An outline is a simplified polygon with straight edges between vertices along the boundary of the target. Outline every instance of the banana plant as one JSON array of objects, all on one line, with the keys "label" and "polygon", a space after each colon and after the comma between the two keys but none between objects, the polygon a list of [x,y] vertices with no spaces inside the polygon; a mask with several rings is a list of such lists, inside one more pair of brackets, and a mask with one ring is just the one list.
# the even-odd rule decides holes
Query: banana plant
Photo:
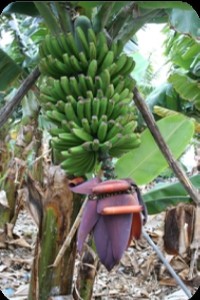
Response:
[{"label": "banana plant", "polygon": [[[108,198],[106,210],[111,220],[109,206],[116,208],[110,193],[106,188],[113,183],[114,172],[113,157],[117,158],[140,144],[140,138],[134,131],[136,127],[135,110],[130,104],[133,96],[132,92],[135,82],[130,76],[135,66],[131,58],[123,53],[123,47],[144,24],[151,22],[166,22],[174,11],[184,9],[186,13],[191,13],[191,6],[180,1],[170,1],[163,3],[139,1],[115,2],[75,2],[35,2],[30,7],[32,13],[40,15],[47,26],[49,31],[40,46],[39,59],[39,65],[43,81],[40,86],[40,101],[43,113],[49,121],[51,137],[51,147],[53,151],[53,162],[62,166],[69,179],[79,175],[84,182],[91,172],[103,180],[106,185],[100,194]],[[59,232],[57,221],[59,216],[52,205],[43,206],[44,212],[40,230],[42,254],[35,262],[34,275],[36,270],[39,270],[38,278],[33,279],[31,284],[29,298],[39,297],[48,298],[53,286],[59,287],[58,277],[64,272],[65,263],[56,271],[48,268],[55,257],[57,249],[56,243],[59,235],[53,235],[51,240],[49,228],[51,216],[53,216],[55,232]],[[120,188],[115,190],[116,193],[123,193],[123,199],[130,193],[127,202],[127,217],[129,230],[120,250],[118,242],[115,257],[111,258],[111,249],[115,242],[106,249],[97,247],[102,262],[110,269],[118,262],[129,241],[130,236],[139,236],[141,229],[135,234],[131,226],[134,221],[132,209],[136,209],[138,224],[142,223],[138,218],[138,212],[146,209],[141,201],[136,199],[136,192],[137,186],[130,184],[124,191],[120,189],[128,184],[126,180],[122,180]],[[89,224],[89,229],[83,229],[87,218],[86,214],[79,229],[84,231],[84,236],[93,229],[102,232],[105,218],[96,215],[96,207],[94,213],[95,222],[99,222],[99,226]],[[10,5],[5,11],[7,15],[19,8],[23,4],[19,2]],[[66,290],[66,282],[62,281],[59,290],[63,292],[70,291],[71,278],[67,277],[68,285]],[[49,244],[56,250],[52,256],[49,252]],[[114,216],[117,223],[123,213],[122,209],[118,216]],[[71,254],[67,252],[63,262],[66,262]],[[74,259],[70,259],[70,269],[73,269]],[[23,8],[23,13],[27,13],[28,9],[27,4]],[[39,281],[38,295],[34,292]],[[108,229],[111,231],[109,237],[113,232],[112,226],[108,225]],[[108,254],[108,261],[102,257]],[[98,246],[99,242],[99,236],[95,241]],[[98,214],[102,214],[105,212],[103,208]],[[78,211],[71,209],[70,214]],[[96,187],[99,192],[101,184]],[[70,204],[73,198],[68,197]],[[90,299],[86,294],[84,299]],[[75,250],[72,255],[75,259]],[[47,234],[42,236],[43,231]],[[118,186],[116,181],[114,187]],[[91,295],[91,287],[89,293]]]},{"label": "banana plant", "polygon": [[[153,91],[147,98],[147,103],[153,112],[153,106],[156,105],[185,114],[186,116],[195,118],[197,123],[199,122],[199,101],[200,97],[199,80],[199,72],[200,58],[199,54],[200,48],[198,40],[191,36],[186,36],[182,34],[171,31],[167,31],[167,38],[165,44],[165,53],[167,57],[169,57],[172,67],[168,78],[168,82],[162,86]],[[157,113],[161,116],[161,110]]]}]

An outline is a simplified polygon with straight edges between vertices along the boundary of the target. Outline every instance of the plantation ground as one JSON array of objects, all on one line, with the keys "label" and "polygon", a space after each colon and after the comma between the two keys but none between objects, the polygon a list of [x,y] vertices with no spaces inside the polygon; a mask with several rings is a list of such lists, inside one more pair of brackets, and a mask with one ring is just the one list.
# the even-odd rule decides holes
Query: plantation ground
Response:
[{"label": "plantation ground", "polygon": [[[132,243],[131,247],[128,249],[119,265],[113,269],[109,274],[103,266],[101,266],[95,282],[93,300],[106,300],[113,299],[117,300],[146,299],[156,300],[160,299],[167,300],[183,300],[187,299],[183,291],[176,284],[151,248],[143,238],[136,243]],[[7,249],[2,249],[3,245],[0,240],[1,251],[0,249],[0,287],[4,294],[8,299],[17,300],[26,300],[27,298],[31,267],[34,250],[34,245],[37,233],[37,229],[25,208],[20,214],[14,230],[15,238],[9,239]],[[160,214],[149,218],[149,220],[145,228],[155,242],[162,250],[162,242],[164,214]],[[166,258],[171,262],[177,272],[183,279],[187,279],[187,275],[189,270],[189,266],[184,260],[179,257],[170,256],[165,254]],[[193,294],[200,285],[200,277],[196,277],[191,281],[186,283]],[[77,258],[76,266],[80,260]]]}]

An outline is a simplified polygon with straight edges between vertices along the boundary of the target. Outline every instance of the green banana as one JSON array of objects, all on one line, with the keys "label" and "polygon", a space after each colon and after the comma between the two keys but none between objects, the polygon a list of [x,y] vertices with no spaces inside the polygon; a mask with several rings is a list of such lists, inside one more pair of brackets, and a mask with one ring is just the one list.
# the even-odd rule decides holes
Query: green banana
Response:
[{"label": "green banana", "polygon": [[58,99],[63,100],[65,100],[66,96],[66,94],[62,88],[60,84],[60,80],[54,80],[53,87],[53,91],[54,95],[56,95]]},{"label": "green banana", "polygon": [[93,140],[93,136],[86,132],[83,128],[79,128],[79,129],[74,128],[73,130],[72,128],[72,133],[83,141],[91,141]]},{"label": "green banana", "polygon": [[93,151],[92,146],[93,142],[91,141],[87,142],[84,142],[82,145],[82,146],[85,150],[90,152]]},{"label": "green banana", "polygon": [[72,52],[71,49],[68,45],[67,38],[66,34],[62,33],[60,35],[59,33],[58,39],[58,43],[59,43],[61,48],[63,51],[63,53],[68,53],[66,54],[71,55],[73,54],[73,50]]},{"label": "green banana", "polygon": [[79,54],[79,58],[81,66],[84,72],[85,70],[86,72],[88,65],[88,60],[84,52],[80,52]]},{"label": "green banana", "polygon": [[71,57],[70,55],[69,61],[71,65],[71,67],[75,75],[76,74],[82,72],[83,70],[77,58],[73,55]]},{"label": "green banana", "polygon": [[122,133],[123,128],[120,123],[114,121],[114,123],[112,127],[107,131],[106,140],[110,140],[111,139],[116,135],[119,133]]},{"label": "green banana", "polygon": [[107,104],[106,114],[108,118],[110,117],[114,109],[115,103],[116,102],[112,99],[109,99],[109,100]]},{"label": "green banana", "polygon": [[122,81],[124,81],[124,76],[123,76],[119,74],[119,75],[116,76],[112,78],[112,83],[114,86],[116,88],[118,84]]},{"label": "green banana", "polygon": [[90,42],[89,45],[89,56],[90,60],[96,59],[97,57],[97,52],[95,44],[92,42]]},{"label": "green banana", "polygon": [[104,84],[104,88],[105,86],[104,90],[111,82],[110,79],[110,71],[109,73],[108,69],[104,69],[100,74],[101,79]]},{"label": "green banana", "polygon": [[55,137],[57,136],[58,138],[59,134],[64,133],[65,133],[65,129],[61,128],[53,127],[55,128],[51,128],[49,131],[52,136]]},{"label": "green banana", "polygon": [[[128,144],[124,144],[127,143],[127,138],[128,138],[127,136],[124,140],[123,137],[120,141],[120,143],[121,145],[117,145],[111,148],[109,152],[112,156],[117,157],[119,157],[125,153],[132,150],[133,149],[139,146],[141,142],[139,138],[135,139],[135,140]],[[123,143],[124,146],[122,146]],[[130,136],[129,139],[130,141]]]},{"label": "green banana", "polygon": [[[64,53],[62,57],[63,59],[63,61],[66,67],[66,69],[71,71],[71,64],[69,58],[70,60],[70,57],[68,53]],[[71,73],[73,73],[72,71]]]},{"label": "green banana", "polygon": [[90,19],[86,16],[82,15],[79,15],[75,18],[74,25],[75,30],[78,26],[79,27],[85,32],[89,32],[88,31],[91,27],[92,26],[91,23]]},{"label": "green banana", "polygon": [[99,102],[104,96],[104,94],[102,90],[100,89],[98,89],[96,95],[98,97],[95,97],[99,99]]},{"label": "green banana", "polygon": [[121,53],[123,49],[124,46],[122,41],[121,40],[117,40],[117,42],[113,43],[112,42],[111,49],[114,53],[115,57],[118,57]]},{"label": "green banana", "polygon": [[65,131],[67,133],[71,133],[71,127],[69,123],[69,121],[67,121],[66,119],[61,122],[62,127]]},{"label": "green banana", "polygon": [[95,76],[95,90],[96,90],[100,89],[104,91],[105,90],[105,86],[100,76]]},{"label": "green banana", "polygon": [[92,106],[92,100],[88,98],[84,101],[84,114],[85,118],[87,118],[89,122],[91,120],[91,116],[92,114],[91,110]]},{"label": "green banana", "polygon": [[79,56],[79,51],[76,44],[74,37],[71,32],[68,32],[66,35],[66,42],[68,47],[69,47],[71,54],[75,55],[75,56],[78,60]]},{"label": "green banana", "polygon": [[73,92],[71,93],[75,95],[74,96],[78,98],[80,95],[81,97],[81,92],[79,86],[79,85],[75,77],[71,77],[69,78],[70,86],[70,90]]},{"label": "green banana", "polygon": [[96,35],[93,29],[91,28],[89,28],[88,31],[88,39],[89,43],[94,43],[96,49],[97,40]]},{"label": "green banana", "polygon": [[91,130],[90,123],[89,125],[88,119],[84,118],[81,120],[81,122],[82,126],[85,131],[90,134],[92,133]]},{"label": "green banana", "polygon": [[97,151],[99,150],[100,143],[98,139],[94,139],[92,143],[92,150],[96,152]]},{"label": "green banana", "polygon": [[49,57],[45,57],[40,60],[39,68],[42,74],[49,75],[53,77],[54,78],[58,79],[59,77],[58,73],[56,72],[58,71],[54,69],[56,68],[53,68],[51,64],[48,60],[47,58]]},{"label": "green banana", "polygon": [[109,66],[113,63],[114,57],[114,53],[112,51],[108,51],[103,60],[103,61],[100,66],[99,71],[100,72],[104,70],[109,67],[111,67]]},{"label": "green banana", "polygon": [[75,113],[77,113],[77,102],[75,98],[74,99],[73,95],[70,95],[66,97],[67,102],[71,103],[72,106]]},{"label": "green banana", "polygon": [[125,65],[122,69],[120,73],[121,73],[121,75],[125,76],[130,74],[133,70],[135,66],[135,63],[131,57],[129,57],[128,56],[127,61]]},{"label": "green banana", "polygon": [[93,100],[94,97],[92,91],[89,91],[89,89],[86,93],[86,98],[91,99],[89,100]]},{"label": "green banana", "polygon": [[101,116],[106,114],[107,109],[108,101],[107,97],[103,97],[100,101],[100,105],[99,114],[97,115]]},{"label": "green banana", "polygon": [[39,47],[39,55],[41,59],[45,57],[49,54],[47,49],[46,46],[45,42],[43,41]]},{"label": "green banana", "polygon": [[134,120],[131,121],[124,126],[122,131],[122,135],[123,133],[124,135],[130,133],[134,133],[132,132],[136,129],[137,125],[137,122]]},{"label": "green banana", "polygon": [[64,76],[63,75],[60,79],[60,83],[61,87],[65,93],[67,95],[73,94],[72,93],[72,89],[71,91],[70,83],[68,77]]},{"label": "green banana", "polygon": [[121,74],[121,71],[125,66],[128,58],[126,54],[124,53],[122,53],[119,57],[116,64],[117,66],[116,65],[115,76],[118,76],[116,75]]},{"label": "green banana", "polygon": [[130,92],[128,88],[124,88],[126,89],[122,89],[124,90],[119,94],[120,96],[118,100],[118,101],[115,102],[118,104],[126,98],[130,97],[129,100],[130,98],[130,102],[131,101]]},{"label": "green banana", "polygon": [[[93,155],[89,157],[90,156],[86,155],[82,156],[79,160],[77,157],[79,155],[75,155],[65,161],[65,164],[64,161],[61,165],[68,175],[83,176],[87,173],[91,171],[94,167],[96,162],[95,163],[94,157]],[[90,162],[89,164],[87,163]]]},{"label": "green banana", "polygon": [[109,84],[107,87],[107,91],[106,89],[105,95],[108,99],[112,98],[115,92],[115,90],[113,84]]},{"label": "green banana", "polygon": [[82,143],[82,140],[78,137],[71,133],[61,133],[58,135],[60,139],[66,142],[66,144],[70,143],[68,144],[73,143],[75,145]]},{"label": "green banana", "polygon": [[82,154],[71,154],[71,156],[64,161],[62,162],[61,166],[65,171],[68,175],[83,176],[87,173],[92,171],[94,169],[96,162],[96,156],[95,152],[88,152],[84,151],[86,152]]},{"label": "green banana", "polygon": [[54,98],[51,96],[41,93],[40,94],[39,98],[43,105],[43,103],[45,103],[52,102],[50,103],[56,104],[57,100],[57,98],[56,100],[54,96]]},{"label": "green banana", "polygon": [[113,80],[115,73],[115,71],[117,67],[117,65],[115,62],[111,64],[108,68],[110,75],[112,78]]},{"label": "green banana", "polygon": [[56,107],[58,111],[64,114],[65,112],[65,102],[61,100],[60,100],[56,103]]},{"label": "green banana", "polygon": [[130,77],[126,77],[125,87],[126,87],[130,90],[128,91],[133,91],[134,88],[136,84],[136,82],[133,78],[129,76]]},{"label": "green banana", "polygon": [[131,108],[120,103],[117,106],[116,104],[110,117],[110,118],[116,120],[120,115],[122,116],[127,114],[130,109]]},{"label": "green banana", "polygon": [[121,140],[123,136],[121,133],[118,133],[115,135],[111,138],[110,139],[109,141],[112,145],[112,149],[119,141],[120,140]]},{"label": "green banana", "polygon": [[60,46],[60,45],[56,37],[53,37],[53,39],[50,35],[50,42],[51,54],[55,57],[59,59],[62,59],[63,52],[61,47]]},{"label": "green banana", "polygon": [[89,64],[87,72],[87,76],[91,76],[89,77],[94,78],[97,72],[97,66],[98,68],[97,60],[95,59],[93,59]]},{"label": "green banana", "polygon": [[120,99],[120,95],[117,93],[115,93],[112,97],[112,99],[116,104],[119,99]]},{"label": "green banana", "polygon": [[65,119],[65,115],[61,113],[56,110],[52,110],[54,111],[47,111],[46,114],[48,118],[49,118],[57,123],[63,122],[61,121]]},{"label": "green banana", "polygon": [[85,76],[83,74],[79,74],[78,76],[79,78],[79,82],[81,93],[83,97],[87,97],[87,86],[85,80]]},{"label": "green banana", "polygon": [[79,100],[77,103],[77,115],[80,121],[81,120],[84,118],[85,118],[84,109],[85,105],[84,104],[84,100]]},{"label": "green banana", "polygon": [[60,140],[58,137],[52,137],[51,139],[51,143],[53,147],[54,148],[58,150],[62,151],[68,148],[68,147],[65,141]]},{"label": "green banana", "polygon": [[93,77],[87,76],[86,75],[85,80],[88,90],[92,91],[94,94],[95,90],[95,86],[92,78]]},{"label": "green banana", "polygon": [[98,138],[100,142],[104,142],[106,137],[108,127],[108,123],[106,122],[101,122],[98,128],[97,135]]},{"label": "green banana", "polygon": [[96,44],[97,52],[97,59],[100,66],[101,64],[109,49],[108,50],[107,39],[104,32],[99,32],[97,36],[97,46]]},{"label": "green banana", "polygon": [[48,111],[55,110],[56,110],[56,104],[55,106],[52,102],[48,102],[43,105],[43,109]]},{"label": "green banana", "polygon": [[74,121],[76,124],[81,125],[81,121],[78,118],[71,103],[66,103],[65,106],[65,115],[66,117],[64,118],[67,118],[67,121]]},{"label": "green banana", "polygon": [[46,35],[44,39],[45,46],[46,50],[46,56],[54,54],[52,52],[51,45],[50,45],[52,37],[50,35]]},{"label": "green banana", "polygon": [[79,27],[76,27],[75,32],[76,40],[81,42],[80,43],[79,42],[80,48],[79,50],[84,52],[86,55],[88,59],[89,57],[89,46],[87,38],[84,32],[81,27],[77,26]]},{"label": "green banana", "polygon": [[125,86],[125,82],[126,81],[123,80],[119,81],[117,85],[113,87],[115,88],[115,93],[118,93],[119,94],[124,90]]},{"label": "green banana", "polygon": [[103,153],[107,153],[112,147],[112,143],[109,141],[107,141],[105,142],[101,144],[100,143],[99,150],[99,151]]},{"label": "green banana", "polygon": [[108,118],[106,114],[104,115],[102,115],[99,120],[99,124],[101,122],[107,122],[108,120]]},{"label": "green banana", "polygon": [[74,154],[82,154],[86,151],[85,150],[82,146],[83,145],[77,145],[79,146],[74,146],[69,148],[68,151],[69,153]]},{"label": "green banana", "polygon": [[91,119],[91,129],[93,134],[95,135],[97,133],[99,125],[99,121],[97,116],[95,115],[93,115]]}]

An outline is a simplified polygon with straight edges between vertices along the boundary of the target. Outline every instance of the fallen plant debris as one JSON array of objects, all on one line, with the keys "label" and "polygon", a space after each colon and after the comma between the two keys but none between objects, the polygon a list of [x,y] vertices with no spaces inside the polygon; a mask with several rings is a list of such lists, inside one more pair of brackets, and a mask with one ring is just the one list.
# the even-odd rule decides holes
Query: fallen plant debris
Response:
[{"label": "fallen plant debris", "polygon": [[[105,267],[101,265],[98,273],[95,282],[92,300],[119,300],[123,299],[128,300],[134,299],[169,300],[186,300],[187,298],[183,292],[177,285],[155,253],[143,237],[138,241],[133,241],[128,249],[124,254],[122,259],[119,265],[115,266],[111,272],[108,272]],[[22,239],[23,238],[30,246],[29,248],[15,244],[9,244],[7,248],[0,250],[0,289],[7,298],[13,300],[27,300],[29,282],[34,250],[34,244],[36,239],[37,229],[35,224],[26,210],[22,210],[19,215],[16,225],[13,232]],[[169,255],[164,252],[163,247],[163,235],[164,221],[165,213],[150,216],[145,228],[148,233],[161,250],[174,269],[190,290],[193,295],[200,285],[200,273],[196,274],[192,279],[188,280],[187,278],[190,268],[188,259],[184,259],[179,256]],[[78,254],[76,262],[76,270],[80,263],[80,258]],[[61,296],[52,298],[61,300],[70,299]],[[75,273],[74,283],[76,278],[76,271]]]}]

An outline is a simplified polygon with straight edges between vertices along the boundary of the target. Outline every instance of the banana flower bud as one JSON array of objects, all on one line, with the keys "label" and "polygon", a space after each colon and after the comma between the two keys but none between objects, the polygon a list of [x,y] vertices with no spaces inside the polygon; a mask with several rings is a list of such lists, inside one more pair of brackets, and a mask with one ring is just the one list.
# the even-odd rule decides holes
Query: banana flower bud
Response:
[{"label": "banana flower bud", "polygon": [[139,239],[141,234],[142,225],[146,222],[147,216],[146,208],[137,185],[130,179],[112,180],[102,181],[97,177],[83,183],[70,187],[73,192],[81,194],[85,194],[89,196],[89,198],[84,210],[78,232],[77,247],[80,254],[82,252],[84,243],[89,233],[93,233],[97,253],[103,265],[110,271],[120,260],[124,252],[130,244],[132,238]]}]

